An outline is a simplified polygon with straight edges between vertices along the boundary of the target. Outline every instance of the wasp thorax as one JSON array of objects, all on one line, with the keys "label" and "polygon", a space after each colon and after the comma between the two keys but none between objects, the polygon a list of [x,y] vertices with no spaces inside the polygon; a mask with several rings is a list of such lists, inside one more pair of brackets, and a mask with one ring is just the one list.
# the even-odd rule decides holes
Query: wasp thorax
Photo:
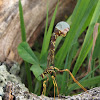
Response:
[{"label": "wasp thorax", "polygon": [[40,75],[43,79],[44,78],[44,74],[43,73]]}]

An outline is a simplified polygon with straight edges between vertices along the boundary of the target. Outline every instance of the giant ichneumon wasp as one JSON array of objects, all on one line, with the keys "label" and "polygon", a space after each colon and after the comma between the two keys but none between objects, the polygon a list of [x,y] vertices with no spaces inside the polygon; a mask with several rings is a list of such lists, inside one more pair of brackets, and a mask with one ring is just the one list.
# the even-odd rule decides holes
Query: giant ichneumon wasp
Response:
[{"label": "giant ichneumon wasp", "polygon": [[45,95],[46,89],[46,83],[49,79],[48,74],[50,74],[52,78],[54,86],[54,100],[55,98],[55,87],[57,88],[58,98],[59,96],[59,92],[57,83],[55,78],[56,76],[56,72],[63,72],[67,71],[71,76],[75,83],[76,83],[85,91],[86,91],[88,90],[84,88],[74,77],[71,72],[67,69],[61,70],[54,66],[54,60],[55,46],[55,42],[58,36],[60,36],[65,37],[70,28],[70,27],[66,22],[62,21],[60,22],[56,25],[53,33],[51,38],[50,47],[47,59],[47,69],[40,75],[43,79],[46,75],[47,77],[47,81],[46,79],[43,83],[43,90],[42,94]]}]

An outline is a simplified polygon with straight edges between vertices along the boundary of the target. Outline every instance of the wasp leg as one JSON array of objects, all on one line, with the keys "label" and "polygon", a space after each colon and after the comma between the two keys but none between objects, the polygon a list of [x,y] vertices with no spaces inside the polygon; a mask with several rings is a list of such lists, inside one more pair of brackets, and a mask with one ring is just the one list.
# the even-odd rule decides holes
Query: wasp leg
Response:
[{"label": "wasp leg", "polygon": [[53,81],[54,87],[54,100],[55,100],[55,86],[57,89],[57,93],[59,98],[59,93],[58,86],[56,81],[55,76],[51,76]]},{"label": "wasp leg", "polygon": [[46,83],[48,82],[49,78],[47,75],[47,81],[46,79],[43,83],[43,88],[42,95],[45,95],[46,91]]},{"label": "wasp leg", "polygon": [[57,68],[55,67],[53,68],[59,72],[63,72],[67,71],[71,76],[75,83],[77,83],[84,91],[88,93],[86,88],[85,88],[77,81],[73,75],[68,69],[60,70]]}]

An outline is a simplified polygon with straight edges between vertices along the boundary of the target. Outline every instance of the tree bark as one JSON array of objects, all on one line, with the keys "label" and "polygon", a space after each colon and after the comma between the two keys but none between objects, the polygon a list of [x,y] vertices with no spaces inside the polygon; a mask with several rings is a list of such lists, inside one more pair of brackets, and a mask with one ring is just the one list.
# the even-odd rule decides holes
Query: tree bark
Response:
[{"label": "tree bark", "polygon": [[[19,13],[18,4],[18,0],[0,0],[0,60],[1,62],[8,61],[16,61],[20,63],[22,62],[21,58],[18,56],[17,49],[18,44],[21,42],[21,33],[20,28]],[[34,45],[34,42],[43,30],[45,26],[46,13],[47,7],[47,0],[21,0],[23,8],[23,11],[25,24],[27,39],[27,41],[31,47]],[[74,8],[76,1],[68,0],[60,0],[55,23],[61,20],[64,20],[65,18],[65,16],[69,16],[72,12]],[[52,16],[54,10],[57,3],[57,0],[48,0],[49,2],[49,23]]]}]

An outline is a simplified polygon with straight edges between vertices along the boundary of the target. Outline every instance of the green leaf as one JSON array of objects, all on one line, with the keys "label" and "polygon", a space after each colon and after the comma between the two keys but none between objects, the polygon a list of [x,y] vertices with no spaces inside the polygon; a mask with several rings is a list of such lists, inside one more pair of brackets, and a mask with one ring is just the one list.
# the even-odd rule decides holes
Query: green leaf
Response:
[{"label": "green leaf", "polygon": [[43,71],[41,67],[40,68],[39,64],[35,64],[33,65],[32,65],[30,69],[38,80],[42,80],[42,77],[40,77],[41,73],[43,73]]},{"label": "green leaf", "polygon": [[25,27],[23,14],[23,10],[21,2],[21,0],[19,0],[19,8],[20,20],[21,29],[21,33],[22,41],[25,42],[26,40],[26,34]]},{"label": "green leaf", "polygon": [[47,53],[41,58],[40,63],[41,68],[46,69],[47,65]]},{"label": "green leaf", "polygon": [[31,49],[27,42],[23,42],[19,44],[18,47],[18,52],[21,58],[27,62],[31,63],[32,64],[39,64],[39,62],[37,58]]},{"label": "green leaf", "polygon": [[100,2],[99,0],[95,10],[92,18],[88,29],[87,32],[87,34],[86,34],[84,42],[81,50],[75,65],[73,70],[72,74],[75,76],[81,65],[85,59],[91,48],[93,43],[93,39],[91,39],[91,38],[93,31],[95,23],[97,22],[100,14]]}]

